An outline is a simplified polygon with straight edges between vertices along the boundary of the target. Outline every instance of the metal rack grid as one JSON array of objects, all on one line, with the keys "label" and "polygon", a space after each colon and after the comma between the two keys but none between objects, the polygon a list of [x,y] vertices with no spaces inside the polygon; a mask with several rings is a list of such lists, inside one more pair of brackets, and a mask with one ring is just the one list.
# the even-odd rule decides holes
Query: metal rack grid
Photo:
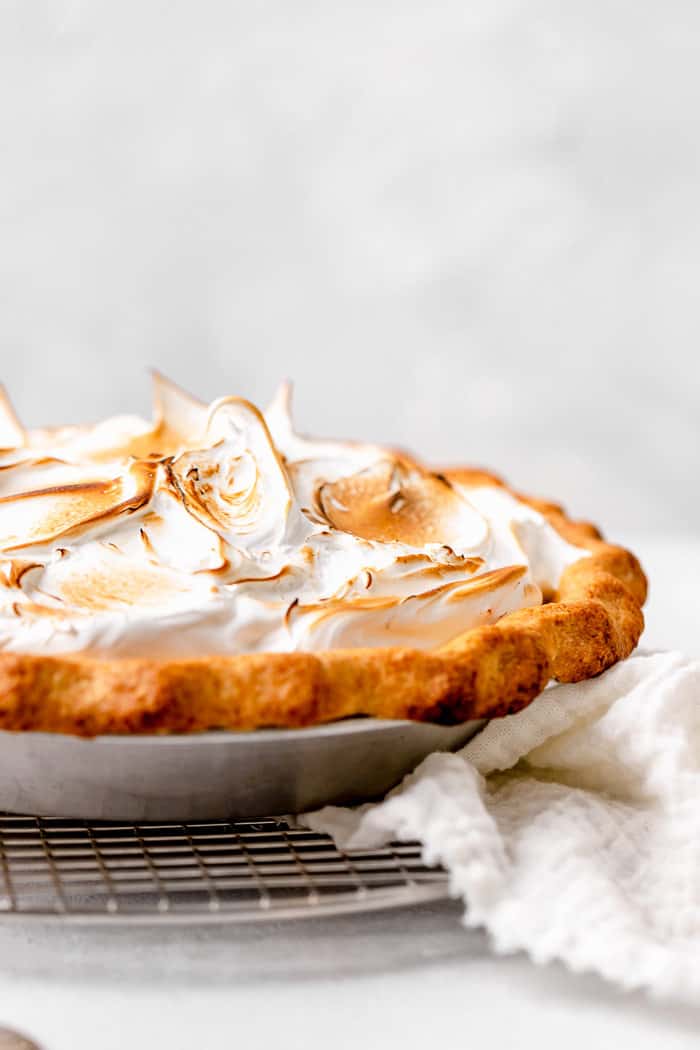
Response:
[{"label": "metal rack grid", "polygon": [[330,838],[273,818],[254,821],[175,824],[119,824],[0,814],[0,919],[11,916],[50,918],[77,921],[175,922],[240,921],[295,918],[380,909],[447,897],[447,876],[443,870],[424,866],[417,843],[393,843],[384,848],[352,853],[338,850]]}]

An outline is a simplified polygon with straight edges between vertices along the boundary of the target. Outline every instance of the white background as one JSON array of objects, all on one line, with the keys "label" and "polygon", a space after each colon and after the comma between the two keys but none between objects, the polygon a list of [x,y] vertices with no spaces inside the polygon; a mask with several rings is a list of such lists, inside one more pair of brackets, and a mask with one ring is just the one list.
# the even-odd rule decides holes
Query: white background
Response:
[{"label": "white background", "polygon": [[573,512],[596,519],[623,537],[637,529],[696,531],[700,498],[699,400],[700,126],[698,119],[700,8],[691,2],[508,0],[355,3],[266,0],[262,2],[5,2],[0,2],[0,371],[27,423],[58,422],[148,408],[146,367],[153,363],[206,399],[234,392],[265,402],[282,376],[296,378],[299,421],[305,429],[412,445],[434,461],[469,460],[493,465],[523,487],[565,499]]}]

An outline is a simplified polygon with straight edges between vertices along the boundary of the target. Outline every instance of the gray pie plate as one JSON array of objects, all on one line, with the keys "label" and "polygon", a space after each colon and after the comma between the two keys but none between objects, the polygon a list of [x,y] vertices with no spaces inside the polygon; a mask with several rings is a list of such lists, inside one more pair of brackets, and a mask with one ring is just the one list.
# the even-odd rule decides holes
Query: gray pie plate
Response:
[{"label": "gray pie plate", "polygon": [[360,718],[307,728],[151,736],[102,736],[90,740],[59,734],[0,731],[0,810],[69,818],[127,821],[205,821],[211,819],[241,819],[301,812],[330,803],[357,803],[382,796],[431,752],[461,748],[485,723],[476,720],[448,728],[430,724]]}]

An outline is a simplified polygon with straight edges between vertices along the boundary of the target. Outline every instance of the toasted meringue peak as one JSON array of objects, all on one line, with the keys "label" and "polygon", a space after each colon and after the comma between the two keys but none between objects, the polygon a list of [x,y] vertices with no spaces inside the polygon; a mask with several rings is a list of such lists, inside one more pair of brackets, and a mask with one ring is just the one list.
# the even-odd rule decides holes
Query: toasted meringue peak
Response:
[{"label": "toasted meringue peak", "polygon": [[0,392],[0,650],[159,656],[405,644],[425,648],[443,645],[471,626],[493,622],[506,612],[542,601],[542,591],[554,590],[564,567],[587,553],[558,537],[542,516],[504,491],[472,475],[442,477],[406,455],[372,443],[316,440],[296,434],[291,417],[291,386],[283,386],[264,415],[250,401],[225,396],[208,407],[159,374],[153,373],[153,421],[119,415],[96,424],[24,431]]},{"label": "toasted meringue peak", "polygon": [[326,466],[326,480],[334,480],[351,472],[359,471],[383,458],[391,457],[391,452],[382,446],[355,441],[317,440],[298,434],[294,429],[292,413],[293,386],[287,380],[278,389],[264,416],[268,429],[277,448],[287,461],[297,467],[302,464],[322,460]]},{"label": "toasted meringue peak", "polygon": [[156,370],[152,370],[153,413],[156,431],[160,436],[161,443],[165,438],[168,449],[191,448],[196,446],[205,434],[209,415],[208,406],[192,396],[172,381]]},{"label": "toasted meringue peak", "polygon": [[0,383],[0,449],[15,449],[24,445],[26,437],[25,432],[15,412],[4,386]]},{"label": "toasted meringue peak", "polygon": [[289,542],[288,532],[297,533],[302,539],[308,532],[308,525],[296,507],[290,483],[262,415],[251,403],[239,398],[230,397],[218,400],[211,406],[206,433],[210,447],[181,455],[172,465],[172,471],[187,507],[196,518],[233,544],[256,550],[269,550]]}]

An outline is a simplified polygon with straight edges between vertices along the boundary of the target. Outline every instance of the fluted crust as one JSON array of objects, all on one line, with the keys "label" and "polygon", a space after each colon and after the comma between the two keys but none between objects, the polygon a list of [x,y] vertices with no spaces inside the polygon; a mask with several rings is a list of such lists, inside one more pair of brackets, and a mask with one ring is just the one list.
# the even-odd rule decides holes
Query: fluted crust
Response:
[{"label": "fluted crust", "polygon": [[[70,733],[85,736],[112,734],[187,733],[212,729],[249,730],[266,727],[300,727],[359,715],[452,724],[468,720],[501,716],[522,709],[541,692],[551,677],[569,683],[591,677],[631,654],[645,625],[641,608],[646,596],[646,579],[637,559],[628,550],[605,543],[594,526],[569,520],[559,506],[517,495],[541,511],[564,538],[591,552],[565,570],[552,601],[503,616],[495,625],[471,628],[438,651],[422,651],[406,648],[368,649],[331,649],[326,651],[215,656],[179,660],[123,659],[101,660],[80,655],[44,656],[36,654],[0,653],[0,729]],[[448,471],[453,476],[501,486],[501,481],[483,472]]]}]

